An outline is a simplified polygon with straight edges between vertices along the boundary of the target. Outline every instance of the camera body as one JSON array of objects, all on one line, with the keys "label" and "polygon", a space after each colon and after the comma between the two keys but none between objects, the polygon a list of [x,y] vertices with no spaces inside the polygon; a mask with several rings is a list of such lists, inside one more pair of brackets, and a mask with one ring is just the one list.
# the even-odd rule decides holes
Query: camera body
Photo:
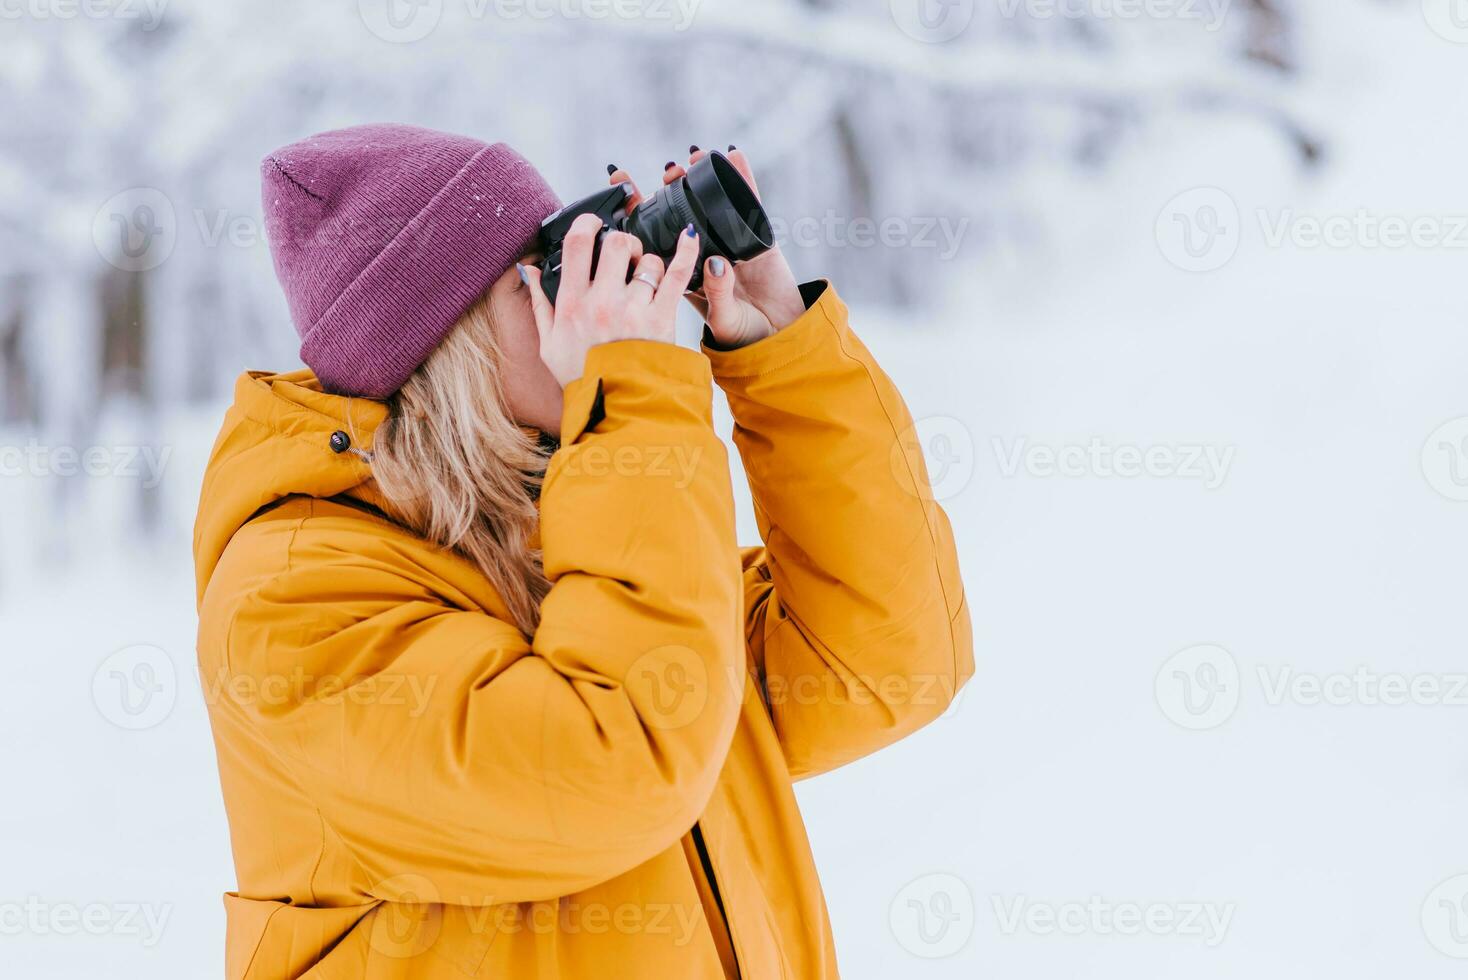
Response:
[{"label": "camera body", "polygon": [[569,204],[544,220],[538,236],[544,257],[540,264],[542,288],[550,302],[555,303],[561,277],[564,239],[577,217],[591,213],[599,218],[603,226],[597,237],[591,262],[594,273],[603,238],[608,231],[623,231],[640,239],[646,251],[671,261],[680,237],[691,223],[699,233],[700,253],[689,290],[702,287],[702,270],[707,259],[717,255],[733,261],[744,261],[768,251],[774,244],[771,223],[753,190],[724,154],[709,152],[676,181],[666,185],[631,211],[626,207],[633,191],[630,183],[617,184]]}]

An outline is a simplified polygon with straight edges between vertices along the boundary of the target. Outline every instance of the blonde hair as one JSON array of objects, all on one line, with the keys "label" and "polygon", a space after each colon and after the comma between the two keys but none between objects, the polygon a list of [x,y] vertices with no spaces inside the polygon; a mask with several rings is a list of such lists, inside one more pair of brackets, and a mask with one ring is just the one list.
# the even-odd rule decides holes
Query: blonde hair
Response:
[{"label": "blonde hair", "polygon": [[460,554],[482,570],[506,605],[516,626],[529,637],[538,623],[540,602],[549,590],[538,549],[530,547],[538,516],[534,501],[548,457],[536,438],[522,430],[511,417],[503,382],[504,364],[487,291],[451,330],[450,334],[389,401],[389,415],[374,438],[372,466],[377,484],[395,511],[394,516],[431,542]]}]

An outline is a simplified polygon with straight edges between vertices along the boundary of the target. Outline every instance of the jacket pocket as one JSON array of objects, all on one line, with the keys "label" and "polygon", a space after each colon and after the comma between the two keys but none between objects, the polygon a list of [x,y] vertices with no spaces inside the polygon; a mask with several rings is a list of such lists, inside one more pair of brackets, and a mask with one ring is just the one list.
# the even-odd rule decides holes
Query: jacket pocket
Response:
[{"label": "jacket pocket", "polygon": [[[321,963],[328,954],[361,964],[355,957],[366,957],[366,934],[358,944],[345,944],[343,939],[358,929],[359,924],[382,903],[378,902],[335,908],[316,908],[293,906],[283,902],[246,899],[235,893],[227,893],[224,898],[227,926],[226,949],[226,977],[230,980],[274,980],[300,977]],[[353,953],[352,945],[362,945],[360,953]]]}]

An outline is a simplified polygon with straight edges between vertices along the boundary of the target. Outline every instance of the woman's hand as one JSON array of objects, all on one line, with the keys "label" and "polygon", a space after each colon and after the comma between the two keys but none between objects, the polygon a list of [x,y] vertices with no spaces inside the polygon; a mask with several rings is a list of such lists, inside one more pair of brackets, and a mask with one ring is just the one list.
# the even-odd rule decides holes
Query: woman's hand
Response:
[{"label": "woman's hand", "polygon": [[[806,310],[792,270],[778,247],[740,264],[737,273],[733,263],[718,257],[710,258],[705,266],[703,288],[687,296],[706,321],[716,346],[727,349],[745,346],[771,335],[799,318]],[[742,151],[731,149],[727,156],[758,196],[757,184],[746,156]],[[686,169],[671,163],[664,171],[663,183],[669,184],[685,175]],[[611,173],[611,183],[631,182],[630,176],[618,168]],[[693,146],[689,167],[708,154]],[[634,190],[628,209],[641,204],[642,196]]]},{"label": "woman's hand", "polygon": [[677,305],[692,277],[700,246],[691,225],[680,238],[675,256],[666,269],[660,256],[645,254],[641,242],[630,234],[609,231],[603,239],[593,279],[591,265],[596,236],[603,226],[597,217],[586,213],[575,220],[564,241],[561,281],[556,303],[553,307],[542,290],[540,269],[522,265],[519,271],[529,290],[540,343],[540,357],[563,388],[582,375],[588,350],[595,345],[621,340],[638,339],[674,343]]}]

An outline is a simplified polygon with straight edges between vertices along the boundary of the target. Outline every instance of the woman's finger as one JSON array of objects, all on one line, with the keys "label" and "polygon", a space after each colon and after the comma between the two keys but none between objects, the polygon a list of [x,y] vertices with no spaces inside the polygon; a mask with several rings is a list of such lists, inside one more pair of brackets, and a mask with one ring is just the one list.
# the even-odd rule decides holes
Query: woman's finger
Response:
[{"label": "woman's finger", "polygon": [[709,258],[705,264],[703,284],[703,291],[708,308],[704,318],[716,335],[722,338],[737,327],[742,317],[742,312],[735,294],[736,276],[733,264],[723,257],[715,256]]},{"label": "woman's finger", "polygon": [[[748,161],[743,152],[736,149],[730,151],[727,155],[736,168],[751,186],[758,196],[758,190]],[[665,186],[685,176],[688,169],[670,160],[665,166],[662,181]],[[695,146],[690,147],[689,168],[708,155],[708,151]],[[618,169],[612,174],[612,183],[618,183],[630,180],[625,171]],[[639,205],[642,200],[640,193],[634,198]]]},{"label": "woman's finger", "polygon": [[655,297],[660,284],[666,273],[665,264],[657,254],[648,253],[643,255],[638,262],[632,278],[628,285],[633,295],[639,300],[650,304]]},{"label": "woman's finger", "polygon": [[695,269],[701,243],[693,226],[689,225],[679,236],[679,242],[674,256],[667,269],[654,302],[670,315],[675,315],[677,304],[686,291]]},{"label": "woman's finger", "polygon": [[536,266],[519,264],[519,268],[521,277],[529,293],[531,306],[542,348],[547,345],[554,322],[554,309],[544,292],[541,281],[541,270]]},{"label": "woman's finger", "polygon": [[634,236],[624,232],[608,231],[603,238],[593,282],[594,286],[603,286],[609,289],[618,289],[626,285],[629,269],[634,261],[639,260],[643,254],[642,242]]},{"label": "woman's finger", "polygon": [[576,218],[564,239],[558,298],[579,298],[590,285],[592,271],[591,266],[596,237],[602,228],[601,220],[593,214],[583,214]]},{"label": "woman's finger", "polygon": [[625,170],[615,165],[609,165],[609,183],[614,186],[623,183],[631,185],[631,191],[628,197],[626,208],[629,214],[642,203],[643,198],[634,180]]},{"label": "woman's finger", "polygon": [[748,159],[743,151],[731,146],[726,155],[730,161],[749,184],[755,195],[759,198],[759,191],[752,168]]}]

